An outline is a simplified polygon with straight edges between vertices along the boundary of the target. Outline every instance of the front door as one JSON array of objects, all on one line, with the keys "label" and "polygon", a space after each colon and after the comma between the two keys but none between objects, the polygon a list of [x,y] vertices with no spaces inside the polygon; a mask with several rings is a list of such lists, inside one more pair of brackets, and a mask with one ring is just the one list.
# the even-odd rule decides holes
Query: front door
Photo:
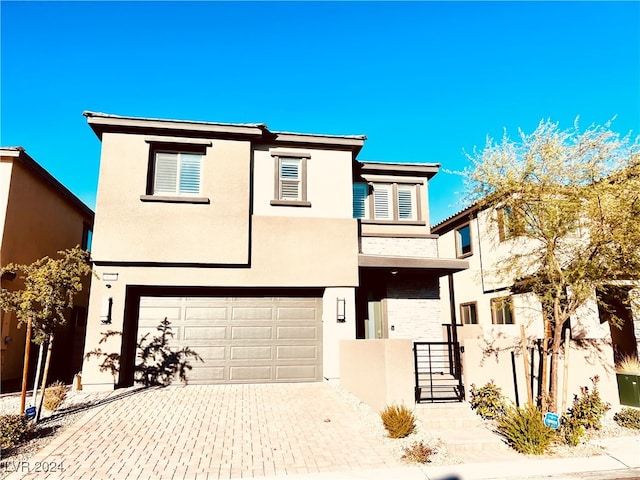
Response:
[{"label": "front door", "polygon": [[387,338],[386,326],[385,324],[382,305],[382,300],[375,300],[369,299],[367,303],[367,318],[365,318],[365,339],[378,339]]}]

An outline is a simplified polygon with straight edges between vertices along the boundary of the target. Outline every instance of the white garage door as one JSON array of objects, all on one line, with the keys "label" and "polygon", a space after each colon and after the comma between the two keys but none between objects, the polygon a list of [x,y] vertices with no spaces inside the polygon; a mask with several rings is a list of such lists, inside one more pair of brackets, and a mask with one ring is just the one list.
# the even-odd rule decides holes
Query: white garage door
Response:
[{"label": "white garage door", "polygon": [[138,339],[148,333],[150,337],[160,334],[156,328],[164,318],[168,319],[174,336],[170,340],[171,348],[188,347],[199,354],[205,362],[190,361],[193,368],[187,375],[190,384],[296,382],[320,381],[322,377],[322,300],[318,298],[290,297],[282,298],[212,297],[162,297],[144,296],[140,300]]}]

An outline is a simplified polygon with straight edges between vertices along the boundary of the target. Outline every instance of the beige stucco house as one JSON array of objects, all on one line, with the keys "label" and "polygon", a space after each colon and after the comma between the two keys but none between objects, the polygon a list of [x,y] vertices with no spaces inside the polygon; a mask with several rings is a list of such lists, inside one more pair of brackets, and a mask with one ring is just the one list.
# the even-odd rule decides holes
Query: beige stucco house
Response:
[{"label": "beige stucco house", "polygon": [[[22,147],[0,147],[0,239],[0,266],[10,263],[27,264],[45,256],[55,256],[58,251],[79,245],[86,248],[90,239],[94,215],[89,208],[26,153]],[[68,381],[81,369],[84,337],[84,328],[88,303],[88,279],[86,289],[75,299],[76,307],[71,314],[66,327],[57,338],[53,353],[51,378]],[[1,347],[3,391],[19,385],[22,374],[25,343],[25,328],[19,328],[14,313],[0,312],[2,330]],[[2,287],[9,290],[18,289],[22,286],[20,278],[8,273],[1,278]]]},{"label": "beige stucco house", "polygon": [[467,261],[440,256],[429,226],[428,183],[440,165],[361,162],[356,159],[365,141],[365,136],[336,136],[270,131],[265,124],[236,124],[141,118],[85,112],[88,123],[102,143],[92,257],[99,279],[92,284],[85,352],[93,351],[107,331],[122,332],[100,345],[102,351],[121,354],[121,370],[115,377],[99,368],[99,358],[85,359],[82,381],[85,389],[101,389],[133,383],[137,342],[166,318],[172,325],[174,347],[187,346],[203,357],[188,374],[190,383],[226,383],[318,381],[339,377],[341,339],[442,339],[438,277],[466,268]]},{"label": "beige stucco house", "polygon": [[[498,274],[499,265],[516,252],[523,253],[527,248],[527,240],[508,231],[506,222],[498,220],[498,213],[471,206],[434,226],[431,231],[438,236],[438,249],[442,256],[463,259],[469,261],[469,269],[449,274],[440,280],[441,297],[450,299],[442,304],[442,320],[457,326],[455,330],[463,350],[462,357],[466,388],[475,383],[478,387],[493,379],[509,397],[522,403],[527,399],[525,372],[522,351],[521,326],[525,327],[534,397],[541,373],[537,346],[543,337],[543,326],[541,304],[531,293],[512,294],[513,279]],[[603,313],[599,311],[594,292],[593,301],[570,319],[569,343],[570,349],[562,352],[559,383],[567,386],[564,393],[565,403],[569,407],[574,394],[578,394],[581,386],[591,386],[590,377],[599,374],[602,396],[614,405],[619,404],[614,369],[614,349],[617,356],[636,354],[640,340],[640,318],[637,313],[626,310],[627,317],[622,330],[610,325]]]}]

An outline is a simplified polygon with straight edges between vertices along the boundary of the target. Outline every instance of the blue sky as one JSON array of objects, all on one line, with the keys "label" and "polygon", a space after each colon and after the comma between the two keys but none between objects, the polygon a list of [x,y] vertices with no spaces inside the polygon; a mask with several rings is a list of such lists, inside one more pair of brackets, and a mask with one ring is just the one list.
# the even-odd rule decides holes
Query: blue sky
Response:
[{"label": "blue sky", "polygon": [[[0,2],[1,39],[0,145],[22,147],[93,209],[98,176],[100,144],[81,114],[84,109],[124,115],[226,122],[265,123],[273,130],[334,134],[367,134],[360,160],[440,163],[445,170],[460,170],[468,164],[462,151],[484,146],[486,136],[501,137],[504,127],[515,137],[518,127],[531,132],[542,118],[550,118],[568,129],[579,114],[581,125],[601,124],[617,115],[613,130],[640,133],[640,2],[240,2]],[[461,209],[462,179],[441,170],[431,183],[430,201],[433,224]]]}]

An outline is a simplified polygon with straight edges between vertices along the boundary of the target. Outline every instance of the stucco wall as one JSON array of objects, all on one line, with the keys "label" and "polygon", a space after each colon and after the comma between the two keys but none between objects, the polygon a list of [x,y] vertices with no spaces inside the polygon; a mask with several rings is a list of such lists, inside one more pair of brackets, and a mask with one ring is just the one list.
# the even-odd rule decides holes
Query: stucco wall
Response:
[{"label": "stucco wall", "polygon": [[359,398],[377,411],[382,411],[388,404],[404,405],[412,409],[415,403],[413,352],[413,344],[412,340],[390,339],[384,340],[345,340],[340,343],[340,383],[343,388]]},{"label": "stucco wall", "polygon": [[[82,244],[84,223],[92,224],[92,219],[81,211],[57,190],[41,177],[25,166],[21,160],[3,156],[1,164],[0,181],[2,188],[0,199],[0,208],[4,205],[5,210],[0,258],[2,266],[8,263],[29,264],[45,256],[56,256],[58,251]],[[20,379],[22,375],[25,336],[25,327],[18,328],[15,315],[9,315],[2,313],[2,381]],[[73,331],[70,324],[59,337],[54,348],[54,366],[59,371],[72,367],[70,350],[73,346]],[[75,300],[76,305],[86,306],[88,302],[88,286],[91,279],[86,279],[84,290]],[[17,277],[14,281],[3,281],[3,288],[12,289],[20,289],[23,285]],[[8,344],[3,341],[8,337],[11,339]]]}]

